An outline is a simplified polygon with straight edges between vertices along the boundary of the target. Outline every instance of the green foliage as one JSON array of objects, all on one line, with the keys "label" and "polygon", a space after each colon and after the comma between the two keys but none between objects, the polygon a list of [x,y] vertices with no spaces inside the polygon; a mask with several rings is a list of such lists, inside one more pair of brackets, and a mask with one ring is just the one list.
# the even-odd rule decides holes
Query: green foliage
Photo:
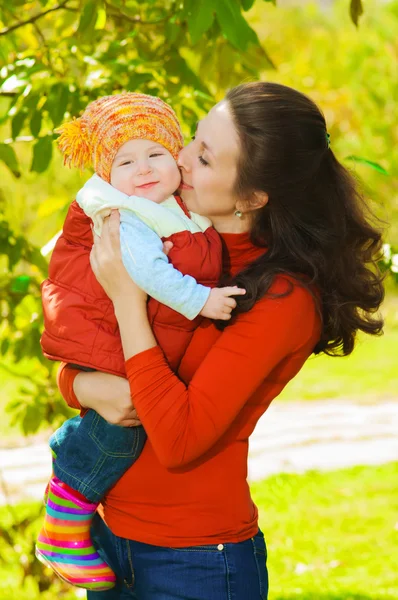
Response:
[{"label": "green foliage", "polygon": [[9,506],[0,508],[0,596],[2,600],[13,600],[18,589],[17,596],[19,600],[52,600],[57,597],[63,600],[75,600],[77,597],[74,590],[55,576],[50,569],[45,568],[35,557],[34,551],[38,532],[44,516],[43,506],[36,504],[22,504],[15,507]]},{"label": "green foliage", "polygon": [[0,254],[7,257],[4,270],[0,274],[0,304],[3,318],[0,327],[0,351],[3,361],[6,357],[15,364],[25,359],[32,359],[36,362],[35,375],[28,386],[22,387],[8,408],[13,414],[13,424],[18,424],[25,435],[36,431],[50,422],[58,423],[68,414],[65,403],[61,401],[56,391],[55,378],[56,365],[43,357],[40,350],[40,337],[43,326],[40,295],[40,283],[47,275],[47,262],[38,248],[29,243],[24,236],[15,234],[9,227],[9,223],[0,216]]},{"label": "green foliage", "polygon": [[256,3],[251,12],[250,22],[277,66],[276,70],[262,71],[261,78],[289,85],[309,95],[323,109],[331,138],[331,147],[339,159],[361,180],[365,194],[373,209],[389,226],[386,234],[387,240],[396,245],[398,238],[398,131],[396,124],[398,89],[395,57],[398,51],[398,1],[394,0],[382,4],[376,0],[368,0],[357,30],[349,21],[344,0],[335,0],[332,11],[321,11],[311,4],[298,8],[298,1],[294,7],[281,5],[277,10],[268,10],[265,18],[260,4]]},{"label": "green foliage", "polygon": [[[395,398],[397,394],[397,365],[398,331],[398,296],[392,290],[388,295],[383,307],[383,316],[385,320],[385,331],[382,337],[367,336],[363,334],[358,336],[354,352],[349,356],[331,360],[325,355],[313,355],[306,362],[297,376],[290,381],[276,401],[306,401],[337,400],[342,402],[349,400],[356,402],[371,402],[388,401]],[[394,290],[393,282],[387,281],[388,287]]]}]

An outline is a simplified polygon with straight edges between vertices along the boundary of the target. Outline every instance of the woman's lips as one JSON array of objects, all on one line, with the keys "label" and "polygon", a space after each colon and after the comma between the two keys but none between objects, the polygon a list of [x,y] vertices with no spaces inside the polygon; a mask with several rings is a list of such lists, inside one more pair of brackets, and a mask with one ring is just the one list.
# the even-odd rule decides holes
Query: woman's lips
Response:
[{"label": "woman's lips", "polygon": [[182,190],[192,190],[193,188],[193,187],[183,182],[181,182],[179,189]]},{"label": "woman's lips", "polygon": [[136,187],[136,188],[141,189],[148,189],[154,186],[155,184],[156,186],[158,182],[150,182],[145,184],[137,186]]}]

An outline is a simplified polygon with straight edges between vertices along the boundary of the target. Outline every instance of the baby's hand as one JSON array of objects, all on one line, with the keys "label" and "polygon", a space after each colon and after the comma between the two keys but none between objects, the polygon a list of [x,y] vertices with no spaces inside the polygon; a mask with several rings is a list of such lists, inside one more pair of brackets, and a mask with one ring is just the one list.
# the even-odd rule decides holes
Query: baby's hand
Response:
[{"label": "baby's hand", "polygon": [[209,297],[202,310],[199,314],[205,317],[218,320],[227,320],[231,319],[231,313],[237,304],[235,299],[230,297],[236,295],[245,295],[246,290],[233,286],[234,287],[213,288],[210,293]]}]

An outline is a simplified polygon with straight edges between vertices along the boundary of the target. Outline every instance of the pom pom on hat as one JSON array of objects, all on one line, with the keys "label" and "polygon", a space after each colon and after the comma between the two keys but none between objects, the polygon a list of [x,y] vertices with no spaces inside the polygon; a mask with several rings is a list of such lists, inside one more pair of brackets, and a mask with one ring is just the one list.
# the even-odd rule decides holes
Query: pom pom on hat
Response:
[{"label": "pom pom on hat", "polygon": [[59,127],[55,132],[61,134],[57,141],[60,149],[64,155],[64,164],[66,164],[70,167],[75,167],[83,169],[91,164],[92,154],[92,150],[89,143],[87,127],[80,117]]},{"label": "pom pom on hat", "polygon": [[109,183],[112,164],[119,149],[123,144],[132,139],[149,139],[162,145],[176,158],[183,145],[183,138],[180,126],[176,115],[169,105],[159,98],[145,94],[125,92],[111,96],[102,97],[88,105],[81,117],[63,125],[56,131],[61,134],[58,140],[59,147],[65,156],[64,162],[70,166],[83,167],[91,165],[99,176]]}]

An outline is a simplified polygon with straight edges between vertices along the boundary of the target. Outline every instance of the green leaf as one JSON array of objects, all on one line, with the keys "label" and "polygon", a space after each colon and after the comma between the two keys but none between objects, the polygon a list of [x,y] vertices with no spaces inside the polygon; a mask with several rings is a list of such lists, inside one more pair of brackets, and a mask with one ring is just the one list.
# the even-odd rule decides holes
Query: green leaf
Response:
[{"label": "green leaf", "polygon": [[365,165],[380,173],[387,175],[388,175],[388,173],[382,166],[377,163],[364,158],[352,155],[347,157],[346,157],[345,161],[346,160],[352,161],[361,164]]},{"label": "green leaf", "polygon": [[241,4],[244,11],[248,11],[253,5],[255,1],[256,0],[241,0]]},{"label": "green leaf", "polygon": [[96,20],[94,29],[99,30],[101,30],[105,28],[106,22],[107,17],[105,8],[99,8],[98,10],[98,14]]},{"label": "green leaf", "polygon": [[153,81],[153,75],[150,73],[139,73],[135,72],[130,76],[128,83],[128,89],[136,91],[141,90],[148,82]]},{"label": "green leaf", "polygon": [[13,139],[15,140],[15,139],[19,134],[22,128],[27,115],[25,111],[22,110],[16,114],[15,115],[12,120],[11,125],[11,134]]},{"label": "green leaf", "polygon": [[358,27],[359,21],[360,16],[363,14],[363,9],[362,0],[351,0],[350,7],[350,15],[352,20],[356,27]]},{"label": "green leaf", "polygon": [[38,137],[41,129],[42,119],[42,112],[38,110],[35,110],[32,115],[30,122],[30,128],[31,132],[34,137]]},{"label": "green leaf", "polygon": [[221,28],[222,32],[228,41],[238,50],[245,51],[250,43],[259,45],[259,41],[256,33],[249,25],[241,13],[237,0],[217,0],[215,7],[216,8],[217,18]]},{"label": "green leaf", "polygon": [[19,178],[21,175],[19,168],[18,161],[15,152],[11,146],[7,144],[0,143],[0,158],[7,166],[11,171],[15,177]]},{"label": "green leaf", "polygon": [[41,420],[43,417],[43,410],[40,410],[41,407],[36,404],[30,404],[26,407],[26,411],[23,416],[21,426],[24,433],[26,435],[36,432],[40,425]]},{"label": "green leaf", "polygon": [[47,168],[51,160],[52,156],[52,151],[53,147],[52,142],[52,136],[44,136],[46,137],[39,138],[33,148],[33,156],[31,168],[30,170],[34,172],[40,173],[44,172]]},{"label": "green leaf", "polygon": [[189,12],[187,17],[188,27],[193,46],[197,44],[205,32],[209,30],[214,20],[214,4],[213,0],[202,0],[193,6],[195,7]]},{"label": "green leaf", "polygon": [[97,21],[98,8],[98,4],[95,0],[90,0],[85,3],[80,19],[78,28],[76,33],[88,37],[90,36],[95,26]]},{"label": "green leaf", "polygon": [[1,343],[0,349],[0,353],[3,355],[6,355],[9,349],[10,345],[10,341],[8,338],[4,338]]},{"label": "green leaf", "polygon": [[20,275],[20,276],[13,278],[10,283],[10,290],[12,293],[21,294],[25,295],[27,293],[31,279],[31,277],[27,275]]},{"label": "green leaf", "polygon": [[62,121],[67,108],[70,93],[67,85],[63,83],[57,83],[52,86],[49,96],[45,105],[53,122],[54,127],[57,127]]}]

